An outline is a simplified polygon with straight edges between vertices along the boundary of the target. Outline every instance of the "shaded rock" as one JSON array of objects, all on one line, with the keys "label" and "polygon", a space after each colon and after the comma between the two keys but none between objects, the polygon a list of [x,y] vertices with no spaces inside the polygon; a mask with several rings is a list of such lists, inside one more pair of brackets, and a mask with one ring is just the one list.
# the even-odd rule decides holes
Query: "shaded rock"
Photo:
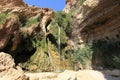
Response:
[{"label": "shaded rock", "polygon": [[19,30],[19,25],[20,27],[19,21],[17,16],[11,16],[7,18],[5,22],[0,29],[0,50],[6,47],[6,46],[9,42],[10,39],[13,35],[13,43],[14,49],[16,45],[17,47],[17,43],[19,43],[19,39],[18,40],[14,39],[18,37],[19,38],[18,36]]},{"label": "shaded rock", "polygon": [[14,59],[12,58],[13,57],[8,54],[3,52],[1,52],[0,55],[0,80],[27,80],[27,78],[24,74],[24,73],[21,68],[17,66],[18,67],[15,66]]},{"label": "shaded rock", "polygon": [[116,77],[120,77],[120,70],[115,69],[113,70],[104,70],[102,71],[108,75],[110,75]]},{"label": "shaded rock", "polygon": [[[76,26],[74,26],[73,31],[73,35],[76,35],[77,38],[81,37],[81,41],[82,40],[85,42],[89,41],[96,40],[103,38],[105,38],[107,36],[111,38],[115,38],[116,35],[119,34],[120,28],[119,29],[120,22],[119,24],[120,15],[119,17],[120,5],[119,6],[120,1],[119,0],[113,1],[115,0],[85,0],[85,1],[82,6],[79,7],[79,10],[76,10],[74,14],[73,14],[76,20],[76,23],[74,25],[76,24]],[[73,39],[75,39],[74,37]]]}]

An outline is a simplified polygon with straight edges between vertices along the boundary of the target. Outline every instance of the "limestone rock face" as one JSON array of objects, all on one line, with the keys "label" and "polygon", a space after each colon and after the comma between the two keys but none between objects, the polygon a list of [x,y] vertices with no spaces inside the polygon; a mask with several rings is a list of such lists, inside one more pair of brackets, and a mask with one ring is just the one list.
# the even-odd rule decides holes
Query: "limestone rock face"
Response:
[{"label": "limestone rock face", "polygon": [[[7,15],[11,14],[15,16],[11,16],[10,19],[8,16],[4,23],[0,24],[0,50],[5,48],[11,37],[12,36],[16,37],[14,38],[16,39],[13,39],[14,44],[13,45],[15,44],[16,46],[15,46],[11,49],[14,50],[17,48],[17,44],[20,42],[20,34],[27,33],[31,34],[31,33],[35,32],[36,27],[38,29],[36,30],[41,29],[42,29],[41,32],[42,30],[45,34],[46,32],[47,27],[54,16],[54,14],[52,10],[47,8],[38,8],[34,6],[25,6],[25,3],[21,0],[0,0],[0,14],[4,14],[3,13]],[[39,20],[38,24],[34,24],[29,26],[29,28],[24,28],[24,26],[20,26],[22,25],[20,24],[25,25],[25,23],[27,20],[28,19],[32,17],[35,17],[33,16],[37,16]],[[19,42],[16,42],[17,41]]]},{"label": "limestone rock face", "polygon": [[[15,40],[16,36],[17,38],[17,32],[18,34],[20,23],[19,25],[18,18],[16,16],[12,16],[8,18],[7,18],[4,25],[1,25],[0,32],[0,49],[3,49],[5,46],[6,48],[6,46],[8,43],[11,36],[15,37],[14,38],[14,40],[12,40],[16,42],[14,42],[13,43],[17,43],[17,41],[16,41]],[[19,40],[18,39],[18,41],[19,41]],[[16,44],[16,45],[17,45],[18,44]],[[14,44],[14,46],[15,46],[15,45]]]},{"label": "limestone rock face", "polygon": [[8,54],[3,52],[0,52],[0,80],[27,80],[24,74],[24,73],[20,67],[16,67],[14,61],[14,59],[12,58],[13,57]]},{"label": "limestone rock face", "polygon": [[[70,2],[74,0],[68,0],[67,0],[67,4],[66,7],[64,11],[68,13],[69,12],[73,14],[72,17],[72,22],[73,26],[72,37],[71,46],[73,46],[74,50],[78,48],[78,49],[83,47],[81,46],[85,43],[91,42],[95,42],[95,43],[100,40],[106,41],[107,44],[115,42],[115,41],[120,41],[120,9],[120,0],[84,0],[83,4],[81,6],[77,7],[71,5],[70,6]],[[94,63],[102,64],[100,62],[100,60],[93,60],[97,62]],[[111,51],[103,53],[106,54],[110,52]],[[71,11],[72,8],[74,12]],[[99,59],[99,56],[95,58],[97,58]],[[79,1],[75,2],[78,3],[78,2]],[[120,42],[116,43],[118,44]],[[119,50],[119,49],[120,48],[116,49]],[[116,54],[118,53],[116,52],[115,52]],[[68,10],[67,8],[68,6]],[[104,50],[103,48],[102,50]],[[102,54],[102,51],[101,52]],[[114,55],[114,52],[113,53]],[[119,53],[118,54],[119,56]]]},{"label": "limestone rock face", "polygon": [[0,55],[0,71],[3,71],[7,69],[11,68],[15,66],[14,61],[12,58],[13,57],[5,53],[1,52]]},{"label": "limestone rock face", "polygon": [[[5,52],[10,52],[10,54],[13,54],[16,61],[17,60],[24,60],[25,63],[27,57],[29,58],[35,53],[36,49],[36,45],[35,44],[33,48],[33,40],[36,44],[37,42],[36,40],[39,38],[39,40],[42,40],[46,35],[47,27],[50,23],[52,20],[54,16],[54,14],[53,10],[46,8],[40,8],[33,6],[29,6],[22,1],[24,0],[0,0],[0,51]],[[47,65],[49,66],[49,62],[50,61],[45,59],[47,58],[49,59],[49,57],[44,52],[40,52],[40,54],[41,57],[39,58],[35,57],[34,59],[33,61],[37,59],[35,59],[36,58],[40,61],[43,60],[42,58],[44,58],[44,60],[45,62],[42,62],[47,64],[44,64],[46,65],[41,67],[43,68],[44,66],[45,70],[46,68],[45,66]],[[33,65],[29,67],[34,69],[37,68],[38,70],[38,66],[34,68],[34,65]],[[23,58],[22,58],[18,56],[19,54],[25,57],[23,57]],[[44,56],[44,54],[46,58],[42,57],[41,54],[42,55]],[[30,55],[26,55],[27,52]],[[37,36],[38,36],[40,37],[36,37]],[[26,56],[23,55],[25,54]],[[25,60],[23,59],[24,58],[25,58]],[[40,67],[39,70],[41,69]],[[48,62],[48,64],[46,63]],[[40,42],[39,43],[40,45]],[[25,47],[26,46],[28,47]],[[21,59],[18,59],[19,58]],[[17,61],[16,62],[17,64]]]},{"label": "limestone rock face", "polygon": [[66,0],[66,5],[63,11],[67,13],[69,13],[72,8],[75,7],[75,6],[78,1],[79,0]]},{"label": "limestone rock face", "polygon": [[79,42],[77,43],[82,43],[80,42],[79,41],[82,40],[84,42],[94,40],[104,38],[106,37],[113,38],[111,37],[116,38],[115,36],[118,34],[119,34],[120,30],[119,26],[120,24],[119,22],[120,18],[120,13],[119,15],[120,9],[120,0],[115,0],[117,1],[111,0],[85,0],[83,4],[74,12],[73,17],[74,26],[73,31],[73,36],[77,36],[76,37],[72,39],[75,39],[77,37],[78,41]]},{"label": "limestone rock face", "polygon": [[0,6],[7,6],[11,7],[16,6],[25,6],[25,2],[24,4],[23,0],[0,0]]},{"label": "limestone rock face", "polygon": [[5,13],[14,14],[18,15],[21,20],[22,18],[22,23],[26,21],[24,20],[27,19],[31,17],[39,15],[39,18],[41,22],[40,23],[41,28],[42,27],[42,29],[46,29],[44,28],[43,27],[44,27],[48,24],[46,23],[49,23],[54,16],[54,12],[50,9],[46,8],[40,8],[33,6],[29,6],[22,1],[24,0],[0,0],[0,13]]}]

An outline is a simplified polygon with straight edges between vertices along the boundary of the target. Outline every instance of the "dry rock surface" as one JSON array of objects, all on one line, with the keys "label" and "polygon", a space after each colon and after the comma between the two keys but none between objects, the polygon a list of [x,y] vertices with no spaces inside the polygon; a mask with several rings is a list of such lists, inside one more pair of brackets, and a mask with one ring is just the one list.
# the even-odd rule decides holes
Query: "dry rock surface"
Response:
[{"label": "dry rock surface", "polygon": [[[75,23],[74,21],[73,35],[76,35],[76,39],[78,35],[78,40],[80,36],[81,37],[80,39],[84,41],[84,42],[88,40],[89,41],[101,39],[106,37],[107,35],[110,38],[115,38],[116,35],[119,34],[120,28],[120,22],[119,24],[120,16],[120,7],[119,3],[120,5],[120,0],[85,0],[83,4],[79,8],[79,10],[76,10],[75,14],[74,12],[74,16],[76,19]],[[75,39],[74,37],[73,39]]]},{"label": "dry rock surface", "polygon": [[[16,47],[17,49],[19,43],[21,42],[20,39],[21,41],[21,37],[20,35],[22,34],[29,33],[29,34],[33,32],[34,31],[35,33],[35,29],[38,28],[43,29],[41,30],[45,32],[43,33],[46,33],[46,28],[45,28],[52,19],[54,17],[54,13],[51,9],[45,8],[38,8],[34,6],[30,6],[24,5],[26,4],[22,1],[24,0],[0,0],[0,14],[4,14],[2,13],[7,14],[4,16],[9,15],[9,17],[6,17],[5,21],[1,23],[0,24],[0,50],[4,49],[8,44],[10,40],[11,36],[14,36],[14,39],[12,39],[16,41],[12,41],[13,45],[15,45],[14,47],[12,46],[11,50],[16,50]],[[32,17],[38,17],[40,19],[39,24],[34,25],[34,24],[30,26],[28,27],[30,28],[21,28],[25,26],[20,27],[22,26],[19,24],[25,23],[27,19],[31,18]],[[36,29],[38,30],[40,29]],[[11,16],[12,15],[14,16]],[[38,27],[39,26],[41,27]]]},{"label": "dry rock surface", "polygon": [[18,67],[15,66],[14,59],[12,58],[13,57],[8,54],[3,52],[1,52],[0,55],[0,80],[27,80],[27,78],[24,74],[24,73],[21,68],[17,66]]},{"label": "dry rock surface", "polygon": [[[30,80],[120,80],[120,73],[119,75],[120,71],[120,70],[111,70],[113,71],[109,70],[100,71],[90,70],[82,70],[75,72],[77,71],[73,71],[67,70],[61,73],[50,72],[40,73],[26,73],[26,75],[30,77]],[[113,74],[116,73],[115,75],[118,75],[116,77],[111,75],[112,74]]]}]

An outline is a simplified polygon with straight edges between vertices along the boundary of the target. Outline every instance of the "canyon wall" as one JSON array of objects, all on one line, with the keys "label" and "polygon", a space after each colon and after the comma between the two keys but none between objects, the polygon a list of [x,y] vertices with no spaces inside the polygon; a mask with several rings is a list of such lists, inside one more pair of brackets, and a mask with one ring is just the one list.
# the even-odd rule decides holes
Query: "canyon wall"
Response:
[{"label": "canyon wall", "polygon": [[114,0],[86,0],[82,5],[82,6],[78,8],[80,9],[76,11],[73,17],[77,19],[76,22],[77,20],[77,26],[75,26],[73,33],[73,35],[78,35],[82,38],[84,42],[88,41],[92,41],[94,40],[108,37],[109,38],[117,38],[117,34],[119,37],[120,33],[120,22],[119,24],[120,16],[120,1],[118,0],[114,1]]},{"label": "canyon wall", "polygon": [[[72,37],[70,38],[71,42],[69,43],[73,44],[70,46],[73,46],[73,49],[82,50],[80,49],[84,48],[84,45],[88,45],[90,42],[92,45],[92,50],[93,52],[92,61],[93,67],[92,65],[93,69],[95,65],[99,66],[108,67],[115,67],[120,68],[119,62],[120,55],[119,56],[120,50],[119,51],[120,45],[120,22],[119,24],[120,18],[120,0],[84,0],[84,1],[82,5],[81,3],[81,6],[77,7],[74,5],[69,4],[72,2],[74,2],[71,0],[66,1],[68,2],[66,8],[63,10],[67,13],[72,13],[72,24],[73,26]],[[79,1],[83,1],[83,0],[80,0],[76,3],[79,3]],[[67,6],[69,6],[69,9],[67,9]],[[77,1],[75,0],[74,1],[75,2]],[[118,62],[116,62],[117,60]]]},{"label": "canyon wall", "polygon": [[[66,6],[63,11],[64,12],[54,12],[53,10],[46,8],[39,8],[34,6],[29,6],[26,4],[21,0],[1,0],[0,3],[0,52],[5,52],[10,54],[14,57],[16,65],[17,65],[21,66],[24,70],[33,71],[49,71],[58,70],[59,66],[63,69],[73,69],[74,65],[73,60],[72,62],[72,57],[74,54],[75,50],[79,50],[84,46],[83,43],[87,43],[92,41],[94,42],[101,39],[108,40],[112,40],[119,41],[120,37],[120,22],[119,24],[120,18],[120,0],[66,0]],[[58,36],[58,28],[60,28],[61,32],[60,31],[60,36]],[[58,39],[60,37],[60,41],[62,42],[58,43]],[[61,60],[60,65],[61,63],[61,67],[59,64],[59,60]],[[61,50],[59,51],[58,45],[59,45]],[[118,44],[116,49],[118,50],[119,46]],[[89,68],[91,68],[91,62],[88,63],[90,63]]]}]

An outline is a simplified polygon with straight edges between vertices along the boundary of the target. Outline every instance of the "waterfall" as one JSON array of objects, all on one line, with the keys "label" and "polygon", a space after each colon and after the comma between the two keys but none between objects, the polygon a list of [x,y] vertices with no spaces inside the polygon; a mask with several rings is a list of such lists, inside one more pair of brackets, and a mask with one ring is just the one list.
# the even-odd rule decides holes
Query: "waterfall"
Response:
[{"label": "waterfall", "polygon": [[60,27],[58,25],[58,50],[59,62],[59,66],[58,64],[59,68],[59,72],[60,70],[60,60],[61,62],[60,58],[61,54],[60,56],[61,52],[60,41]]},{"label": "waterfall", "polygon": [[53,68],[53,72],[55,69],[55,65],[54,65],[52,57],[48,49],[48,53],[50,60],[51,64]]},{"label": "waterfall", "polygon": [[48,42],[47,47],[47,52],[49,56],[50,62],[53,68],[53,72],[55,70],[55,66],[50,52],[49,49],[49,39],[46,38],[47,42]]}]

